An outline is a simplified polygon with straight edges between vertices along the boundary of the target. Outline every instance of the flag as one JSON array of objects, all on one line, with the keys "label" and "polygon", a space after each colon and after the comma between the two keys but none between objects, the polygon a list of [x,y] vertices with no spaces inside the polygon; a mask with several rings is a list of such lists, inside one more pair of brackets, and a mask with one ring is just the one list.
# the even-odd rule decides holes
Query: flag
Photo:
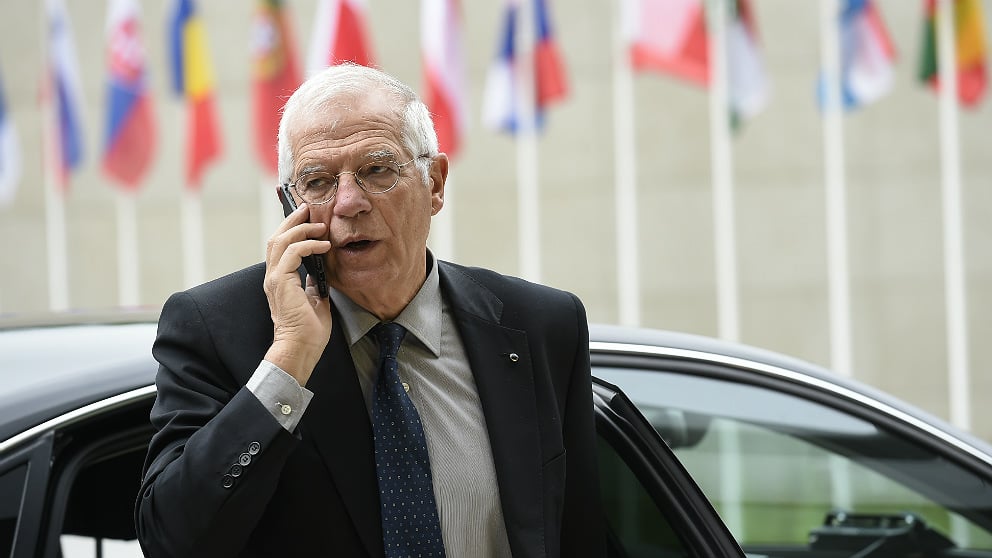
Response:
[{"label": "flag", "polygon": [[421,42],[423,51],[426,92],[424,96],[428,108],[432,115],[441,150],[450,156],[456,155],[461,148],[466,122],[465,66],[463,57],[462,26],[461,12],[458,0],[423,0],[421,16]]},{"label": "flag", "polygon": [[14,195],[21,176],[21,155],[19,142],[14,124],[6,105],[2,80],[0,80],[0,206],[8,205],[14,199]]},{"label": "flag", "polygon": [[46,4],[47,9],[48,43],[48,81],[45,88],[45,98],[53,103],[54,121],[54,129],[51,135],[54,145],[53,150],[56,176],[63,191],[67,189],[69,175],[82,164],[83,156],[82,123],[82,90],[78,65],[72,31],[63,0],[48,0]]},{"label": "flag", "polygon": [[156,126],[147,82],[145,54],[140,37],[140,28],[138,20],[139,9],[136,0],[110,0],[108,7],[108,35],[107,52],[109,72],[107,103],[107,125],[103,159],[103,168],[107,175],[115,179],[128,189],[136,189],[150,166],[156,146]]},{"label": "flag", "polygon": [[348,61],[367,66],[373,66],[375,62],[367,30],[365,0],[321,0],[315,18],[306,71],[311,75],[329,66]]},{"label": "flag", "polygon": [[515,74],[517,70],[516,53],[517,16],[522,2],[534,8],[534,26],[536,34],[533,51],[534,119],[538,128],[543,124],[543,112],[553,103],[563,99],[567,96],[568,88],[563,61],[558,50],[545,0],[507,0],[503,20],[503,28],[496,58],[488,70],[484,95],[483,120],[488,127],[497,130],[515,132],[520,124]]},{"label": "flag", "polygon": [[[842,102],[845,109],[853,109],[875,101],[887,94],[893,86],[895,50],[880,14],[871,0],[845,0],[840,15],[840,71]],[[823,104],[825,83],[821,75],[819,87],[820,103]]]},{"label": "flag", "polygon": [[[959,101],[965,106],[970,108],[976,106],[984,94],[987,84],[985,31],[981,3],[977,0],[958,0],[953,4],[955,17],[954,26],[957,69],[957,87]],[[935,89],[939,89],[939,79],[936,34],[936,4],[934,0],[926,0],[926,18],[924,26],[924,43],[919,72],[920,80],[929,84]]]},{"label": "flag", "polygon": [[727,55],[728,89],[733,121],[737,122],[755,115],[767,105],[769,94],[769,85],[763,59],[758,47],[757,26],[750,0],[735,0],[732,18],[727,29]]},{"label": "flag", "polygon": [[214,75],[209,55],[205,28],[197,14],[193,0],[174,0],[172,16],[169,29],[172,83],[174,92],[185,100],[187,108],[187,125],[185,181],[188,188],[199,188],[205,166],[220,155],[221,145],[214,103]]},{"label": "flag", "polygon": [[702,0],[625,0],[622,16],[623,33],[629,45],[631,64],[635,71],[652,71],[669,74],[704,86],[709,83],[708,44],[705,9]]},{"label": "flag", "polygon": [[277,173],[277,135],[282,109],[286,101],[301,82],[295,39],[286,3],[282,0],[258,0],[252,31],[253,89],[253,111],[256,154],[265,169],[272,174]]}]

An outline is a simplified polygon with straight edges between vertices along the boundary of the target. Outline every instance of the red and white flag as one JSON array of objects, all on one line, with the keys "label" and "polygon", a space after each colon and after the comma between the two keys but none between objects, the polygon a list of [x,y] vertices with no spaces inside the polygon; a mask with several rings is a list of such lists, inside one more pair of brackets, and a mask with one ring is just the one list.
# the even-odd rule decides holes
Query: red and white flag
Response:
[{"label": "red and white flag", "polygon": [[277,134],[283,106],[301,81],[295,38],[286,2],[282,0],[258,0],[252,31],[253,105],[254,132],[256,156],[269,174],[277,174]]},{"label": "red and white flag", "polygon": [[441,150],[451,157],[459,152],[462,144],[467,118],[465,83],[464,45],[462,41],[462,14],[458,0],[423,0],[421,16],[421,41],[423,53],[425,78],[425,101],[432,115]]},{"label": "red and white flag", "polygon": [[705,8],[702,0],[624,0],[623,27],[629,45],[632,65],[635,70],[668,73],[705,86],[709,81],[708,54]]},{"label": "red and white flag", "polygon": [[349,61],[368,66],[374,65],[375,61],[367,28],[366,5],[365,0],[321,0],[315,18],[306,71],[311,75],[329,66]]}]

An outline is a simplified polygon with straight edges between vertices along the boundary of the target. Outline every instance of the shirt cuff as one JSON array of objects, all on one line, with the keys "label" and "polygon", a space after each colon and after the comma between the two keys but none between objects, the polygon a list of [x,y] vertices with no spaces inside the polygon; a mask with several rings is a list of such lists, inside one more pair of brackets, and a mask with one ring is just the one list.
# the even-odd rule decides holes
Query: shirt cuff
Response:
[{"label": "shirt cuff", "polygon": [[304,387],[300,386],[297,380],[277,366],[263,359],[249,380],[246,386],[281,425],[291,433],[295,430],[313,396],[312,392]]}]

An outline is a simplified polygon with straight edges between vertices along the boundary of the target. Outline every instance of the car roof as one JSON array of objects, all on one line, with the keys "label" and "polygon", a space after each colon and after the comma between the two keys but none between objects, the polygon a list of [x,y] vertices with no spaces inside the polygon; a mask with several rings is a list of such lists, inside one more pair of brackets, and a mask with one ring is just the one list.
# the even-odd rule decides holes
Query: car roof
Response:
[{"label": "car roof", "polygon": [[148,321],[132,322],[122,319],[116,323],[31,323],[14,327],[7,323],[0,331],[0,442],[33,426],[82,406],[135,389],[153,384],[157,366],[150,353],[156,330],[155,322]]}]

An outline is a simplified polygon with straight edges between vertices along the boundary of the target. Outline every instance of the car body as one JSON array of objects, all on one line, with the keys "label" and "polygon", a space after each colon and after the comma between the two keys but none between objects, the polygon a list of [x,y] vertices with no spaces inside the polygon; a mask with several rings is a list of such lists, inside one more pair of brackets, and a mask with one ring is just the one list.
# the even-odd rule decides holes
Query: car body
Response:
[{"label": "car body", "polygon": [[[992,446],[887,395],[804,362],[769,352],[685,334],[593,325],[590,344],[603,495],[614,556],[773,557],[992,556]],[[93,556],[97,546],[105,557],[141,556],[134,539],[132,514],[142,461],[152,431],[147,419],[154,396],[155,363],[149,351],[155,334],[154,316],[124,315],[102,323],[5,328],[0,335],[0,556]]]}]

